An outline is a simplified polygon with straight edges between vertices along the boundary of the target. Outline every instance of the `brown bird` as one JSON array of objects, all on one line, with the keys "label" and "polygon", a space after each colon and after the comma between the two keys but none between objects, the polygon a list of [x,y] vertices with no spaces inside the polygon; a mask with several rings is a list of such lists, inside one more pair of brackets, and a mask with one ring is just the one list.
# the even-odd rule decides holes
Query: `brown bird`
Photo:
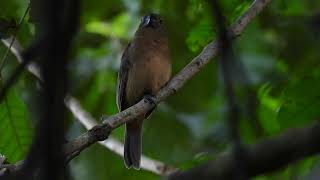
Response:
[{"label": "brown bird", "polygon": [[[167,37],[162,20],[159,15],[151,13],[143,17],[139,27],[131,43],[128,44],[122,56],[120,68],[118,75],[117,104],[120,111],[124,110],[140,101],[145,95],[155,95],[166,82],[170,79],[171,73],[171,63]],[[152,111],[151,111],[132,121],[126,124],[125,142],[124,149],[124,161],[127,168],[140,169],[141,150],[142,126],[144,119],[149,116]]]}]

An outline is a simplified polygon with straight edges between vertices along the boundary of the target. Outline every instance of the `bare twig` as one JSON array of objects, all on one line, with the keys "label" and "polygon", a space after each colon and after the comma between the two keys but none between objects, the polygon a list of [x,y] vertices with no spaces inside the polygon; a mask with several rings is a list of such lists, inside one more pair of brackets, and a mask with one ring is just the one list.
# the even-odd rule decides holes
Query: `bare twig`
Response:
[{"label": "bare twig", "polygon": [[13,38],[11,40],[10,44],[7,49],[5,53],[0,62],[0,72],[1,72],[4,66],[7,59],[7,57],[9,53],[11,50],[11,48],[16,38],[17,33],[19,29],[20,28],[22,23],[24,20],[24,19],[28,13],[30,8],[30,4],[28,2],[28,5],[26,9],[17,26],[15,29],[14,33],[13,34]]},{"label": "bare twig", "polygon": [[[27,64],[31,58],[25,58],[26,60],[17,67],[14,72],[12,76],[10,76],[9,80],[5,82],[0,90],[0,102],[6,94],[9,88],[13,85],[15,81],[21,73],[24,68],[25,64]],[[6,62],[7,58],[8,55],[11,50],[11,48],[15,41],[17,33],[19,30],[25,18],[28,13],[30,8],[30,4],[28,3],[27,7],[23,15],[20,19],[18,26],[16,27],[10,42],[8,47],[4,55],[1,59],[0,64],[0,77],[3,68]]]},{"label": "bare twig", "polygon": [[[31,62],[37,55],[36,51],[41,51],[41,49],[39,48],[43,42],[40,38],[39,40],[30,45],[27,50],[20,54],[22,58],[23,61],[16,67],[12,74],[5,83],[4,82],[3,88],[0,89],[0,101],[4,98],[7,92],[14,84],[25,68],[27,66],[31,63]],[[9,46],[10,48],[10,44],[12,47],[13,45],[15,42],[16,41],[11,41],[14,43],[10,43]],[[12,39],[13,39],[13,37],[9,38]],[[1,40],[4,41],[6,40]],[[12,49],[11,47],[10,49]]]},{"label": "bare twig", "polygon": [[[18,41],[13,41],[13,37],[11,35],[11,37],[4,39],[1,40],[4,45],[8,47],[10,47],[10,42],[13,42],[11,50],[11,53],[13,53],[17,59],[19,63],[23,63],[24,61],[23,57],[22,56],[23,49]],[[40,69],[37,64],[36,64],[32,62],[26,66],[28,71],[32,73],[34,75],[40,80],[43,81],[43,80],[40,74]]]}]

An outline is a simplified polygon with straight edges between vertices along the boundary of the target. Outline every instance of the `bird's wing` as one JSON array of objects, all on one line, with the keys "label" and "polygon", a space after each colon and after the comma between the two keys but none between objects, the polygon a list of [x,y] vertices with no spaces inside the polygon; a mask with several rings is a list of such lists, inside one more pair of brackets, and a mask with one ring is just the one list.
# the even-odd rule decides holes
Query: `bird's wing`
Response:
[{"label": "bird's wing", "polygon": [[126,48],[122,56],[121,60],[120,69],[118,75],[118,80],[117,99],[117,105],[119,110],[122,111],[127,108],[128,108],[128,104],[125,96],[127,80],[128,78],[128,73],[130,66],[131,62],[130,64],[129,53],[130,43],[129,43]]}]

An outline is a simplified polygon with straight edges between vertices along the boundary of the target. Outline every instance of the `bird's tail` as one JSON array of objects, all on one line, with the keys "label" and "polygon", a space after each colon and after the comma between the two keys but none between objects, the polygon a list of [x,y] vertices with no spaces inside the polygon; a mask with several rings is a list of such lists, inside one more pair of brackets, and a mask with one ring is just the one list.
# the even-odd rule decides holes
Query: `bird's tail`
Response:
[{"label": "bird's tail", "polygon": [[124,159],[126,167],[129,168],[133,167],[135,169],[140,169],[141,151],[142,128],[142,122],[137,121],[133,121],[135,122],[127,123],[126,126],[125,140],[124,151]]}]

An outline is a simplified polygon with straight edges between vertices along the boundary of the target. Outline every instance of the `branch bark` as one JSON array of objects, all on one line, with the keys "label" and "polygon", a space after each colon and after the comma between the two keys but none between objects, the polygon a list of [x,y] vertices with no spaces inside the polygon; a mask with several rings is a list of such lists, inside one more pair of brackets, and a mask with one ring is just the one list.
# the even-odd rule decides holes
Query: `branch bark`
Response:
[{"label": "branch bark", "polygon": [[[103,119],[103,123],[92,128],[92,129],[76,138],[65,146],[66,152],[68,154],[79,154],[83,150],[95,142],[105,140],[111,132],[114,129],[118,127],[127,122],[132,120],[151,109],[157,104],[164,100],[171,95],[175,93],[189,80],[197,73],[207,64],[211,61],[210,60],[218,54],[220,50],[220,45],[216,42],[211,42],[206,46],[200,54],[196,57],[187,65],[175,76],[171,79],[167,85],[161,89],[159,93],[150,101],[150,98],[145,98],[133,106],[117,114],[108,117]],[[248,24],[250,22],[272,1],[270,0],[255,0],[246,12],[246,13],[239,18],[228,30],[228,34],[232,39],[240,35],[240,34]]]},{"label": "branch bark", "polygon": [[[288,164],[309,156],[316,154],[320,152],[320,122],[316,122],[316,123],[307,127],[298,129],[292,129],[277,137],[266,139],[254,145],[247,146],[244,156],[244,160],[247,165],[243,169],[250,178],[260,174],[268,173],[281,168]],[[234,157],[234,153],[227,153],[205,164],[190,170],[173,174],[168,178],[171,180],[176,180],[181,179],[188,180],[199,179],[206,180],[213,179],[217,180],[232,179],[237,179],[235,172],[237,172],[235,159]]]},{"label": "branch bark", "polygon": [[[79,102],[76,98],[70,96],[66,98],[65,103],[66,105],[77,119],[84,125],[86,129],[90,129],[97,125],[98,124],[90,114],[85,111],[84,111]],[[177,171],[178,169],[172,166],[165,164],[164,163],[146,156],[142,154],[141,161],[141,168],[159,175],[167,175],[172,174],[172,173]],[[107,138],[109,139],[103,141],[99,141],[99,143],[115,153],[121,156],[123,156],[123,151],[124,147],[123,143],[122,143],[116,139],[111,137]]]},{"label": "branch bark", "polygon": [[[81,151],[85,149],[95,142],[100,141],[107,139],[112,130],[133,119],[153,108],[157,104],[164,100],[171,95],[177,92],[180,88],[206,65],[214,57],[219,53],[221,46],[216,42],[211,42],[204,48],[202,52],[180,71],[177,75],[173,77],[167,85],[161,89],[157,95],[151,99],[143,99],[135,105],[117,114],[108,117],[103,119],[103,123],[95,126],[91,129],[66,144],[65,145],[65,154],[71,159],[78,155]],[[270,0],[255,0],[245,14],[242,15],[228,30],[228,34],[231,38],[235,38],[242,33],[244,29],[257,15],[259,13],[272,1]],[[29,70],[35,74],[38,74],[37,69],[34,64],[30,64],[28,67]],[[160,167],[166,167],[165,165]]]},{"label": "branch bark", "polygon": [[[91,115],[82,108],[79,102],[74,96],[68,95],[65,99],[65,105],[79,122],[88,130],[92,128],[98,124]],[[142,155],[141,160],[141,168],[159,175],[168,175],[172,173],[177,171],[178,169],[170,165],[168,165],[160,161],[151,158],[144,155]],[[123,143],[112,137],[108,137],[108,139],[104,141],[100,141],[99,143],[118,155],[123,156],[123,151],[124,147]],[[10,50],[15,56],[17,58],[18,62],[23,63],[23,58],[21,54],[23,49],[17,39],[13,44]],[[43,80],[40,74],[40,68],[36,63],[32,62],[27,65],[27,70],[42,82]],[[4,166],[0,165],[0,169],[7,169],[11,172],[15,171],[21,167],[24,161],[20,161],[16,164],[11,164]],[[10,47],[12,41],[12,37],[10,38],[1,40],[6,47]],[[73,153],[68,155],[68,159],[70,160],[74,157],[78,155],[76,151]]]}]

